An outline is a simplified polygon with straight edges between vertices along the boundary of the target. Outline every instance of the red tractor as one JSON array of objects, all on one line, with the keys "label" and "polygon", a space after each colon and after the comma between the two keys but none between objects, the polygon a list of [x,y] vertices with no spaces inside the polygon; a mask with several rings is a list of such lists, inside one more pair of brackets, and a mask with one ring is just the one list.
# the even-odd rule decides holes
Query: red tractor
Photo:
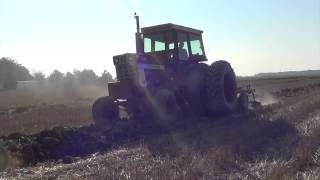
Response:
[{"label": "red tractor", "polygon": [[226,61],[221,60],[213,63],[210,66],[204,63],[207,59],[204,49],[204,44],[202,38],[203,31],[170,23],[142,28],[139,27],[139,17],[135,15],[137,24],[136,41],[136,54],[128,53],[112,57],[116,69],[117,81],[112,83],[108,83],[109,96],[99,98],[94,103],[92,108],[93,118],[97,126],[110,129],[118,122],[153,121],[159,125],[165,127],[169,127],[176,121],[179,114],[189,114],[203,116],[209,116],[226,115],[236,111],[246,111],[248,108],[248,91],[240,90],[237,88],[236,77],[231,65]]}]

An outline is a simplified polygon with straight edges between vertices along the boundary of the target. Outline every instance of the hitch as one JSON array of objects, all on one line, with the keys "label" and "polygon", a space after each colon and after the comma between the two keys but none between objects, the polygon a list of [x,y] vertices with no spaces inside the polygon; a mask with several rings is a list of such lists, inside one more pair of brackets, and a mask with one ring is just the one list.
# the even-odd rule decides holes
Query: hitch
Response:
[{"label": "hitch", "polygon": [[255,91],[255,89],[250,86],[252,85],[248,84],[245,88],[241,87],[240,86],[237,90],[238,93],[246,93],[249,99],[249,103],[248,101],[249,105],[253,108],[256,108],[262,106],[262,104],[256,100]]},{"label": "hitch", "polygon": [[246,92],[248,95],[249,97],[251,94],[252,100],[250,101],[249,102],[253,108],[260,107],[262,105],[261,102],[256,101],[255,93],[255,89],[250,86],[252,85],[248,84],[246,87]]}]

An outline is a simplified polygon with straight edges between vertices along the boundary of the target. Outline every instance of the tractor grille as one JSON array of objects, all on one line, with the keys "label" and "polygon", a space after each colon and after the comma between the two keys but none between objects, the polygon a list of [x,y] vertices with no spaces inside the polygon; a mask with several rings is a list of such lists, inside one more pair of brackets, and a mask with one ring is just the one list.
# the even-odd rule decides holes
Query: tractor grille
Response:
[{"label": "tractor grille", "polygon": [[126,54],[115,56],[113,57],[113,61],[116,68],[117,79],[118,81],[127,80],[133,80],[137,73],[137,68],[135,58],[136,58],[135,54],[130,54],[128,53]]}]

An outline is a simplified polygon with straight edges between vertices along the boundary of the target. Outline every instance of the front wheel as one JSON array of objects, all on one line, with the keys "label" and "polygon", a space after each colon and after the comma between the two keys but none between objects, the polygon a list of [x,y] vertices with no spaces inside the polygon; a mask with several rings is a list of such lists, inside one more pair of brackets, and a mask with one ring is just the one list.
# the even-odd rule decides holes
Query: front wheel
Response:
[{"label": "front wheel", "polygon": [[101,128],[105,130],[111,130],[114,125],[117,119],[119,119],[119,111],[114,99],[108,96],[104,97],[102,97],[96,100],[92,106],[92,113],[93,119],[97,127]]}]

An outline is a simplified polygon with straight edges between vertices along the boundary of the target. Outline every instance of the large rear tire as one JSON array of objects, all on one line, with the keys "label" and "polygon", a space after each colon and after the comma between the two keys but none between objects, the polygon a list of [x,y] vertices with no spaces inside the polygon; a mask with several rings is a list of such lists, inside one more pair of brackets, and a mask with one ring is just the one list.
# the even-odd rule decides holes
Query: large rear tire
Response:
[{"label": "large rear tire", "polygon": [[97,127],[102,128],[100,129],[108,130],[112,129],[117,119],[118,121],[119,117],[119,111],[117,106],[112,97],[107,96],[105,97],[101,97],[95,101],[92,107],[92,113],[93,119]]},{"label": "large rear tire", "polygon": [[192,111],[198,115],[204,115],[205,113],[206,92],[206,82],[208,74],[209,68],[208,64],[200,63],[195,65],[184,75],[183,83],[182,81],[183,85],[184,88],[182,92],[186,92],[185,97],[187,100],[190,106]]},{"label": "large rear tire", "polygon": [[227,61],[220,60],[211,64],[208,72],[207,87],[207,100],[206,107],[210,115],[225,115],[234,111],[236,107],[237,103],[237,95],[236,91],[237,87],[235,74],[231,66]]}]

